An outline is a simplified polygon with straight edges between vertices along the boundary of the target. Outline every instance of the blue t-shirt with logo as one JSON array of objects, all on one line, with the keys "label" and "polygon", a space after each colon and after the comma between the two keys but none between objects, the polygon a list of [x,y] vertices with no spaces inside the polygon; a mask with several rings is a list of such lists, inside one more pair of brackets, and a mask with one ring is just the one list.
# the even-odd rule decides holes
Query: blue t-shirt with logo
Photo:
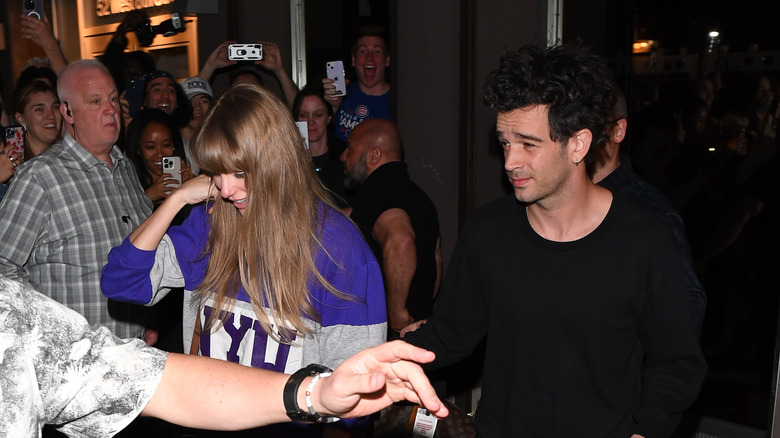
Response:
[{"label": "blue t-shirt with logo", "polygon": [[390,93],[389,91],[381,95],[370,95],[363,93],[360,89],[359,84],[355,82],[350,84],[347,90],[347,94],[343,100],[339,110],[336,115],[335,136],[341,141],[346,142],[348,136],[352,129],[358,124],[367,119],[390,119]]}]

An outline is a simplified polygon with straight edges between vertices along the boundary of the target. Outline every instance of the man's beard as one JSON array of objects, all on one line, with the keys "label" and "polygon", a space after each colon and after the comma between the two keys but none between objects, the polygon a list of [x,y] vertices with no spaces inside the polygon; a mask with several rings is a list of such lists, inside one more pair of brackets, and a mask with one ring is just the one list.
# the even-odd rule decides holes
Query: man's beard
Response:
[{"label": "man's beard", "polygon": [[367,177],[367,167],[366,165],[367,151],[365,151],[360,158],[353,168],[346,173],[344,181],[344,185],[347,189],[354,190],[358,188],[363,182]]}]

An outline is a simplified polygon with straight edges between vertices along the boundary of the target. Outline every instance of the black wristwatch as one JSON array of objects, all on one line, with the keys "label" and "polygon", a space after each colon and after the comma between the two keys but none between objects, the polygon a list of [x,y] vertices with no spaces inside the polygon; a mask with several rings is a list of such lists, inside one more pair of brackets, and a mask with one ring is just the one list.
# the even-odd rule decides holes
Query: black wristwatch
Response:
[{"label": "black wristwatch", "polygon": [[305,422],[328,423],[338,421],[338,417],[321,416],[312,409],[307,411],[300,408],[297,401],[297,395],[301,384],[306,377],[313,376],[319,374],[326,375],[330,375],[331,369],[322,365],[316,364],[310,364],[292,374],[285,385],[283,393],[283,400],[287,416],[292,420],[298,422]]}]

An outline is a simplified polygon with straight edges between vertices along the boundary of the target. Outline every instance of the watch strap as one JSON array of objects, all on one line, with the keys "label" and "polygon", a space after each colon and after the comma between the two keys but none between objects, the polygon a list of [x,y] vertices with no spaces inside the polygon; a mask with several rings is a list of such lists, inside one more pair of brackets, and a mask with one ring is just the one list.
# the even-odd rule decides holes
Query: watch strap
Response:
[{"label": "watch strap", "polygon": [[[283,401],[287,416],[293,421],[302,422],[334,422],[340,419],[337,417],[332,417],[322,416],[316,413],[312,407],[307,410],[301,409],[297,401],[298,392],[302,383],[307,377],[321,375],[326,378],[333,371],[329,368],[318,364],[310,364],[291,375],[285,385],[283,393]],[[307,392],[311,392],[312,384]]]}]

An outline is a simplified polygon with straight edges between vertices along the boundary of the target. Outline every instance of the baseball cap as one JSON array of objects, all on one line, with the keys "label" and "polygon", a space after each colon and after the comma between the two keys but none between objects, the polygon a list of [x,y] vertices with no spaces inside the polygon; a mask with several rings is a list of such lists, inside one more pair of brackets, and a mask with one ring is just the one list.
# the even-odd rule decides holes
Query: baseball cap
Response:
[{"label": "baseball cap", "polygon": [[200,94],[205,94],[213,99],[213,93],[210,86],[207,81],[199,77],[191,77],[186,79],[182,82],[182,86],[188,99],[191,99],[196,96]]}]

